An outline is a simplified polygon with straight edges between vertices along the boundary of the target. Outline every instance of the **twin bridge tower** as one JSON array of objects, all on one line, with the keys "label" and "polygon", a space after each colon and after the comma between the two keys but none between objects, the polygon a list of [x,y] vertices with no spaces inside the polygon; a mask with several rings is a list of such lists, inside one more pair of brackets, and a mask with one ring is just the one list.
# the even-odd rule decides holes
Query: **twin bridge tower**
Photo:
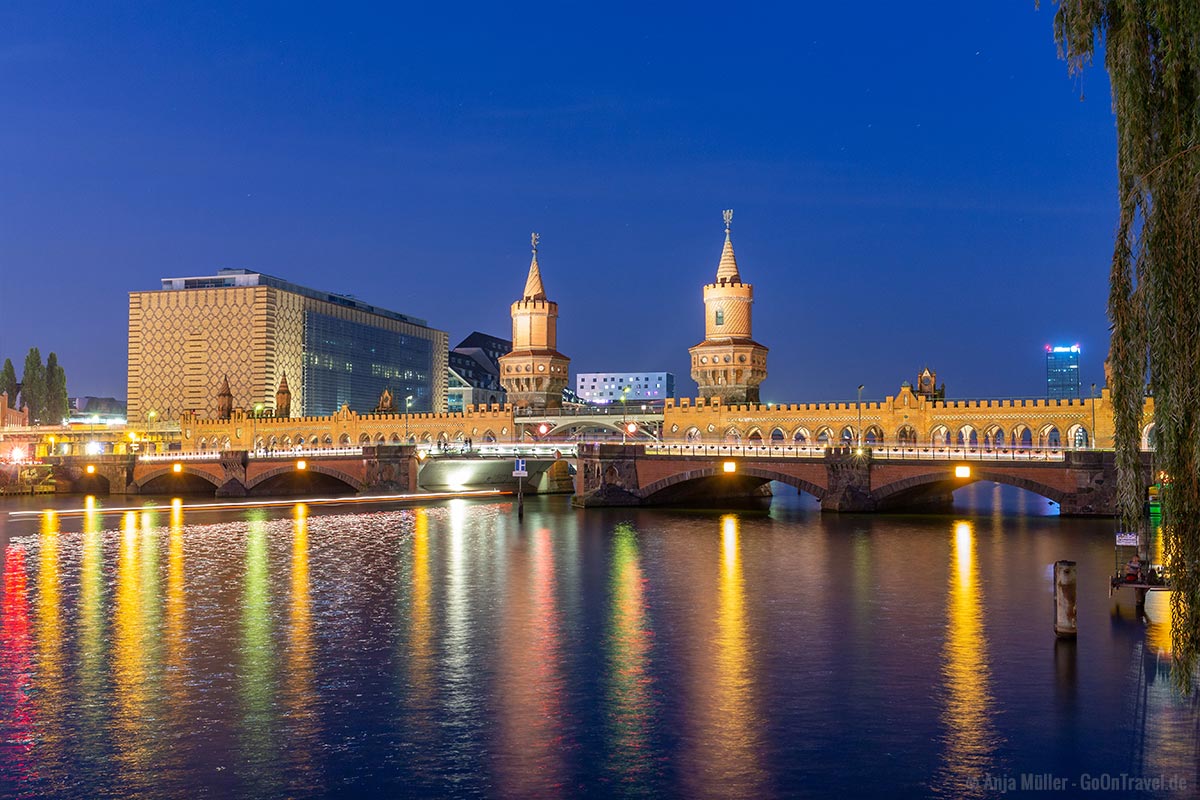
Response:
[{"label": "twin bridge tower", "polygon": [[[728,404],[759,403],[759,386],[767,375],[766,363],[768,348],[753,340],[752,325],[753,286],[742,281],[731,238],[732,209],[724,211],[725,238],[714,281],[702,287],[705,312],[704,340],[689,349],[691,360],[691,377],[698,383],[700,396]],[[558,305],[547,297],[538,260],[539,234],[533,233],[531,239],[533,254],[523,294],[511,307],[513,350],[500,358],[501,382],[513,406],[519,409],[556,410],[561,407],[562,390],[568,386],[569,358],[557,351]]]}]

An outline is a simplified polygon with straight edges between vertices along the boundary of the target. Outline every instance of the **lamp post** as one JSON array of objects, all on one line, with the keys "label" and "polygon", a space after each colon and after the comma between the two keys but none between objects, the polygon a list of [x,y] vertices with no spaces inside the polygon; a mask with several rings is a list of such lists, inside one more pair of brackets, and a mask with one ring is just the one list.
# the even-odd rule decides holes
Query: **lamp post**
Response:
[{"label": "lamp post", "polygon": [[405,397],[405,444],[409,444],[409,420],[408,418],[413,400],[412,394]]},{"label": "lamp post", "polygon": [[622,389],[621,399],[622,403],[622,444],[626,444],[626,424],[627,402],[627,398],[630,387],[627,386]]},{"label": "lamp post", "polygon": [[148,450],[152,445],[156,451],[157,449],[157,444],[154,438],[154,423],[157,413],[153,408],[147,412],[148,428],[148,433],[147,438],[151,441],[147,444]]},{"label": "lamp post", "polygon": [[1092,402],[1091,407],[1092,415],[1092,420],[1091,443],[1092,449],[1096,449],[1098,446],[1098,438],[1096,428],[1096,383],[1091,383]]},{"label": "lamp post", "polygon": [[857,389],[858,395],[857,405],[858,413],[858,447],[861,451],[863,444],[862,417],[862,409],[861,405],[862,399],[862,393],[865,386],[860,384]]}]

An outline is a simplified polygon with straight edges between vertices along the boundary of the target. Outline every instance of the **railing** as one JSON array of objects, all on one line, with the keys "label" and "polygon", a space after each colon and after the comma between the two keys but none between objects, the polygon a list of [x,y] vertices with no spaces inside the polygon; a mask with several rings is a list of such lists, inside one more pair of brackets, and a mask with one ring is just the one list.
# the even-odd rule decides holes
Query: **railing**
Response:
[{"label": "railing", "polygon": [[487,458],[518,457],[547,458],[563,457],[570,458],[577,456],[578,447],[576,443],[562,443],[530,444],[492,444],[474,445],[471,449],[450,447],[444,450],[428,449],[425,454],[430,457],[463,456],[463,455]]},{"label": "railing", "polygon": [[282,449],[259,449],[248,452],[249,458],[266,459],[289,459],[301,457],[317,457],[362,455],[363,447],[341,447],[337,448],[304,448]]},{"label": "railing", "polygon": [[138,461],[144,462],[167,461],[196,461],[219,460],[222,452],[218,450],[186,451],[159,453],[146,453],[138,456]]},{"label": "railing", "polygon": [[619,402],[610,405],[587,407],[565,407],[554,409],[513,408],[514,417],[522,418],[526,417],[544,419],[565,417],[615,416],[633,418],[663,418],[664,412],[661,403],[656,406],[649,403],[645,403],[646,409],[642,410],[642,403],[629,403],[624,409]]},{"label": "railing", "polygon": [[[923,460],[1045,461],[1062,461],[1066,458],[1063,450],[1047,449],[1033,449],[987,450],[962,448],[903,447],[863,448],[872,459]],[[772,446],[663,444],[647,444],[644,451],[648,455],[688,456],[725,456],[824,459],[829,448],[822,446]],[[849,450],[853,448],[834,448]]]}]

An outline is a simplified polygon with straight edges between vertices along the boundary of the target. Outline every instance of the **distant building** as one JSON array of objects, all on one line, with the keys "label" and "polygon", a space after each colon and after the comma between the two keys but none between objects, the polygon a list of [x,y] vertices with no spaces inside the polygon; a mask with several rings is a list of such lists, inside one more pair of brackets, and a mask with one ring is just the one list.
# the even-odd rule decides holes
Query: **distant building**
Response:
[{"label": "distant building", "polygon": [[1079,345],[1063,346],[1053,346],[1047,345],[1045,349],[1046,357],[1046,375],[1047,389],[1046,398],[1051,399],[1071,399],[1080,397],[1079,355],[1081,351]]},{"label": "distant building", "polygon": [[128,409],[130,421],[177,418],[184,410],[211,418],[222,409],[216,393],[226,377],[233,407],[261,414],[283,416],[283,408],[276,408],[280,387],[288,387],[288,416],[328,416],[344,405],[363,414],[375,408],[383,391],[388,389],[400,407],[410,395],[412,411],[439,411],[446,407],[447,335],[428,326],[424,320],[366,304],[352,297],[315,290],[245,269],[221,269],[215,275],[162,279],[161,290],[130,292],[128,346]]},{"label": "distant building", "polygon": [[7,393],[0,393],[0,428],[5,427],[23,427],[29,425],[28,414],[27,410],[22,409],[18,410],[9,407],[9,399]]},{"label": "distant building", "polygon": [[511,343],[485,334],[474,333],[463,342],[479,342],[481,336],[490,341],[488,347],[460,345],[448,352],[447,410],[453,413],[461,413],[472,405],[501,404],[505,402],[506,394],[500,383],[498,357],[492,355],[499,349],[502,356],[511,350]]},{"label": "distant building", "polygon": [[622,401],[623,396],[626,402],[660,402],[666,399],[675,397],[675,383],[674,374],[667,372],[657,372],[640,371],[628,373],[584,373],[576,376],[576,393],[582,402],[599,405]]}]

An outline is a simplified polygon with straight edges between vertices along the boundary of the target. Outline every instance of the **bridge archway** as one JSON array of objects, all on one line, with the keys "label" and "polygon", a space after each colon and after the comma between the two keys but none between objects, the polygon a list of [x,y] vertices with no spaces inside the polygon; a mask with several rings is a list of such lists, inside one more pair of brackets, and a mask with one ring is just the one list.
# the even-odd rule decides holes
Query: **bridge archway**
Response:
[{"label": "bridge archway", "polygon": [[304,470],[297,469],[294,462],[285,463],[259,474],[246,484],[247,495],[282,495],[305,494],[316,492],[343,493],[354,493],[362,491],[366,488],[359,479],[334,467],[314,461],[308,461]]},{"label": "bridge archway", "polygon": [[1012,428],[1011,445],[1014,448],[1018,448],[1029,449],[1033,447],[1033,435],[1031,427],[1023,423],[1019,423]]},{"label": "bridge archway", "polygon": [[872,445],[883,445],[885,441],[884,433],[881,427],[877,425],[871,425],[865,429],[863,436],[865,443]]},{"label": "bridge archway", "polygon": [[222,483],[212,475],[202,470],[196,469],[186,462],[182,462],[180,472],[174,472],[174,464],[168,464],[145,473],[135,483],[139,494],[213,494]]},{"label": "bridge archway", "polygon": [[908,477],[883,486],[872,488],[872,493],[879,506],[884,509],[904,506],[907,500],[930,494],[930,490],[944,490],[947,495],[960,488],[983,481],[990,481],[1026,490],[1060,504],[1067,495],[1058,489],[1031,479],[982,469],[972,464],[972,478],[966,480],[953,477],[945,465],[940,471]]},{"label": "bridge archway", "polygon": [[816,436],[816,441],[819,446],[826,447],[831,446],[834,442],[834,436],[833,431],[829,426],[824,426],[817,431]]},{"label": "bridge archway", "polygon": [[963,426],[958,430],[956,439],[958,447],[966,447],[972,449],[977,449],[979,445],[978,431],[972,426],[968,424]]},{"label": "bridge archway", "polygon": [[702,441],[703,437],[701,432],[697,427],[693,426],[687,429],[685,436],[686,441],[690,444],[698,443]]},{"label": "bridge archway", "polygon": [[986,449],[999,449],[1004,447],[1005,443],[1005,434],[1003,428],[996,424],[993,424],[985,430],[983,444]]},{"label": "bridge archway", "polygon": [[752,446],[762,446],[763,440],[761,430],[756,427],[750,430],[747,437],[748,443]]},{"label": "bridge archway", "polygon": [[[773,481],[787,484],[820,500],[828,493],[826,488],[797,477],[758,467],[740,465],[736,476],[727,475],[718,467],[707,467],[684,471],[651,483],[637,493],[649,503],[666,503],[704,497],[720,497],[722,488],[742,495]],[[615,482],[616,474],[609,482]]]},{"label": "bridge archway", "polygon": [[1067,441],[1072,447],[1079,448],[1086,448],[1090,446],[1090,436],[1088,430],[1081,424],[1078,423],[1068,428],[1067,435]]},{"label": "bridge archway", "polygon": [[786,436],[783,430],[779,426],[772,429],[770,436],[770,441],[772,446],[782,446],[786,440]]},{"label": "bridge archway", "polygon": [[949,445],[950,441],[950,432],[947,426],[939,424],[933,428],[930,434],[930,444],[934,447],[945,447]]},{"label": "bridge archway", "polygon": [[1143,450],[1152,450],[1156,449],[1156,428],[1155,423],[1151,422],[1142,429],[1141,436],[1141,446]]},{"label": "bridge archway", "polygon": [[812,437],[812,435],[808,429],[802,426],[794,431],[792,438],[794,444],[802,446],[806,444]]},{"label": "bridge archway", "polygon": [[913,446],[917,445],[917,432],[913,426],[905,424],[898,429],[896,436],[897,443],[902,446]]},{"label": "bridge archway", "polygon": [[732,426],[726,429],[724,437],[724,441],[726,444],[737,445],[741,443],[742,436],[741,432],[737,427]]},{"label": "bridge archway", "polygon": [[1038,442],[1040,448],[1058,449],[1062,447],[1062,436],[1057,426],[1051,423],[1044,426],[1040,429]]},{"label": "bridge archway", "polygon": [[849,445],[855,443],[857,440],[857,430],[852,426],[844,426],[839,435],[840,442],[845,445]]}]

